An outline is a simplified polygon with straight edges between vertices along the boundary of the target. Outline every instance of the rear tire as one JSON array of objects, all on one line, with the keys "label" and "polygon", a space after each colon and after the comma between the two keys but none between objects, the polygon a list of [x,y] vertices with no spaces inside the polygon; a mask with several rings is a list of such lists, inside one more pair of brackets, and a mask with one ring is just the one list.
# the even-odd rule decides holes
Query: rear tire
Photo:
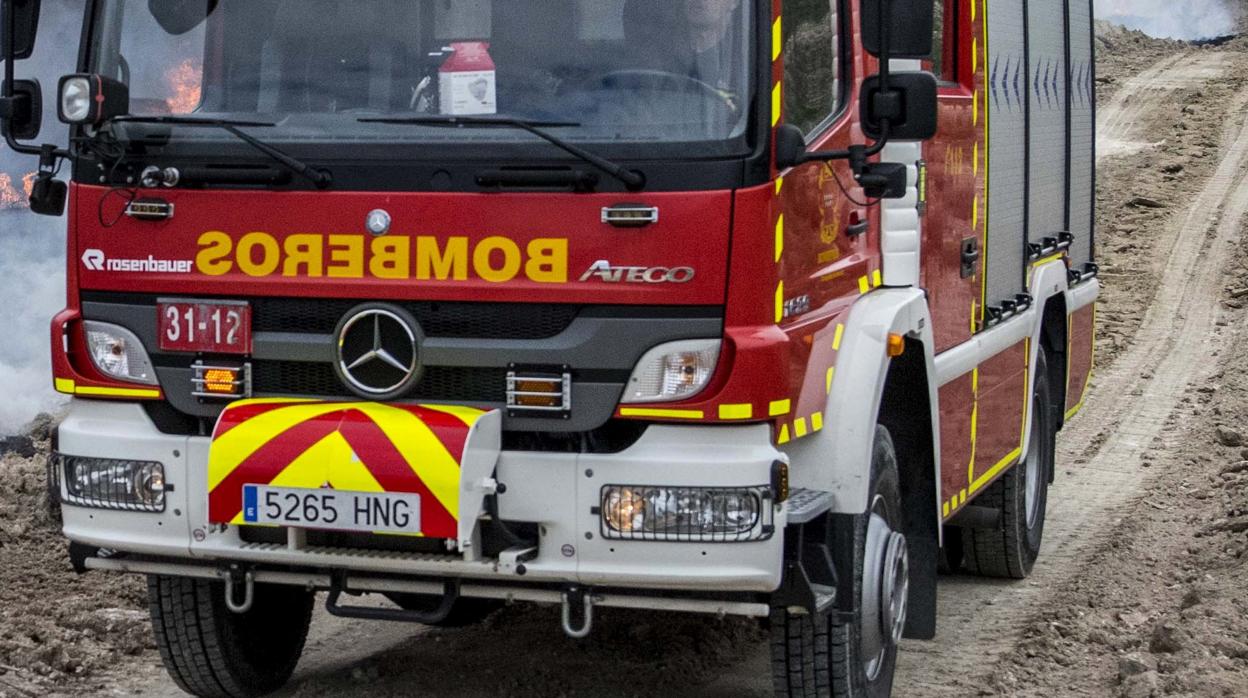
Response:
[{"label": "rear tire", "polygon": [[148,575],[149,608],[156,642],[168,673],[183,690],[193,695],[208,698],[252,698],[270,693],[282,687],[292,675],[303,649],[311,619],[314,593],[298,587],[255,584],[252,609],[243,614],[232,613],[225,605],[223,582],[178,577]]},{"label": "rear tire", "polygon": [[1022,579],[1030,574],[1041,549],[1049,483],[1054,466],[1057,427],[1051,408],[1046,352],[1042,348],[1038,353],[1030,411],[1031,425],[1031,438],[1026,456],[984,491],[973,503],[979,506],[993,508],[999,512],[1000,525],[992,529],[963,528],[964,567],[970,573],[988,577]]},{"label": "rear tire", "polygon": [[831,612],[818,617],[793,615],[783,608],[773,608],[770,618],[773,685],[777,696],[821,697],[825,696],[886,698],[891,693],[898,642],[904,627],[908,586],[908,561],[904,537],[900,532],[902,519],[898,464],[892,438],[885,426],[877,426],[874,439],[869,512],[854,518],[853,587],[858,614],[852,621],[837,621]]}]

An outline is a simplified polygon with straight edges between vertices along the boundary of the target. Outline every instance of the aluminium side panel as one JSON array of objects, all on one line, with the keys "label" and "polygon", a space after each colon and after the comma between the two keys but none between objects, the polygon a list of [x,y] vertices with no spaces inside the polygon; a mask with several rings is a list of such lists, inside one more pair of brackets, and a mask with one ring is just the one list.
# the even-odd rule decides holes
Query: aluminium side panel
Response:
[{"label": "aluminium side panel", "polygon": [[1076,268],[1094,259],[1094,210],[1096,157],[1094,128],[1095,112],[1094,51],[1092,37],[1092,0],[1069,0],[1069,65],[1070,147],[1070,231],[1074,237],[1070,253],[1071,261]]},{"label": "aluminium side panel", "polygon": [[994,0],[988,8],[987,19],[988,38],[986,71],[988,88],[985,106],[988,116],[988,202],[986,255],[986,305],[996,306],[1024,291],[1025,277],[1025,240],[1027,225],[1027,110],[1026,21],[1024,0]]},{"label": "aluminium side panel", "polygon": [[1029,195],[1029,238],[1034,244],[1067,230],[1067,87],[1066,46],[1067,20],[1064,0],[1027,0],[1028,36],[1030,127]]}]

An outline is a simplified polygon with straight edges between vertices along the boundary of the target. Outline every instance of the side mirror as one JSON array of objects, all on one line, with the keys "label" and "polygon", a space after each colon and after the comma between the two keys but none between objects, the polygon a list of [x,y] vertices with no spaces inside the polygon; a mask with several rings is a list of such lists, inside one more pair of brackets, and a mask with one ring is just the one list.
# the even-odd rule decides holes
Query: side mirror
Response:
[{"label": "side mirror", "polygon": [[149,11],[158,24],[167,32],[172,35],[182,35],[192,30],[205,20],[216,8],[219,0],[148,0]]},{"label": "side mirror", "polygon": [[805,137],[802,131],[796,126],[787,123],[781,125],[776,129],[775,142],[775,160],[777,169],[782,170],[790,168],[805,162],[807,153]]},{"label": "side mirror", "polygon": [[59,81],[58,118],[66,124],[97,124],[129,113],[129,91],[127,86],[119,81],[101,75],[91,74],[74,74],[63,76]]},{"label": "side mirror", "polygon": [[33,140],[40,134],[42,121],[42,93],[40,83],[35,80],[14,80],[12,88],[12,97],[1,115],[0,126],[4,134],[18,140]]},{"label": "side mirror", "polygon": [[41,4],[40,0],[4,0],[3,9],[13,24],[13,41],[11,46],[7,44],[8,38],[7,30],[0,32],[0,56],[11,57],[16,60],[24,60],[30,58],[34,50],[38,27]]},{"label": "side mirror", "polygon": [[880,80],[878,74],[864,79],[860,96],[862,130],[869,137],[877,141],[882,135],[881,120],[889,119],[888,138],[899,140],[926,140],[933,137],[937,130],[937,81],[930,72],[902,72],[889,74],[887,91],[880,90]]},{"label": "side mirror", "polygon": [[861,11],[862,39],[864,48],[874,56],[880,57],[881,49],[880,43],[883,6],[888,5],[889,35],[888,58],[927,58],[931,55],[934,29],[934,0],[863,0]]}]

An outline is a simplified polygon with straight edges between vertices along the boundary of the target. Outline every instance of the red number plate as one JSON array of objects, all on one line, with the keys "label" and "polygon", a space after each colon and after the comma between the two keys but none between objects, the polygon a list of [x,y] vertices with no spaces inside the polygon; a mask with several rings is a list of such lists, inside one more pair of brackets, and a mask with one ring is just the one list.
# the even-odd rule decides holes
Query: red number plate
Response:
[{"label": "red number plate", "polygon": [[248,354],[252,351],[250,306],[245,303],[181,301],[163,301],[158,304],[159,322],[159,346],[162,351],[231,354]]}]

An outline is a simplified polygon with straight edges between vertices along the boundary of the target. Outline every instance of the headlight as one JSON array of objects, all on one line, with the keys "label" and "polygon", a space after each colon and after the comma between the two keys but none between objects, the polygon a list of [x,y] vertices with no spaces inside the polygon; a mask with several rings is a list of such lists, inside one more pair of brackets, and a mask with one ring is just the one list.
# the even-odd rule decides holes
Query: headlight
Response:
[{"label": "headlight", "polygon": [[86,123],[91,117],[92,104],[91,99],[91,88],[88,76],[72,76],[65,78],[61,85],[60,96],[61,120],[70,123]]},{"label": "headlight", "polygon": [[125,381],[149,385],[157,385],[158,381],[147,353],[138,337],[125,328],[101,322],[87,321],[84,326],[88,350],[95,367],[105,375]]},{"label": "headlight", "polygon": [[633,403],[667,402],[688,398],[700,392],[706,385],[714,373],[723,343],[719,340],[686,340],[663,344],[648,351],[637,364],[626,387],[622,402]]},{"label": "headlight", "polygon": [[66,495],[64,502],[80,506],[159,513],[165,511],[165,473],[162,463],[154,462],[90,458],[53,454],[59,465],[54,471],[64,478]]},{"label": "headlight", "polygon": [[767,539],[774,533],[772,492],[769,486],[742,488],[706,488],[610,485],[602,488],[600,506],[603,536],[607,538],[641,540],[703,542],[736,542]]}]

